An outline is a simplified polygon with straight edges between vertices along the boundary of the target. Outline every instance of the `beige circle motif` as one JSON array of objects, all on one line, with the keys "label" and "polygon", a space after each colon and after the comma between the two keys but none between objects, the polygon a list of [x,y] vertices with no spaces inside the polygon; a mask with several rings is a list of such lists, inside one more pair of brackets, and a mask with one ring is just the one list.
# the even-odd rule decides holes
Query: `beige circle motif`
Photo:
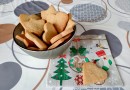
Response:
[{"label": "beige circle motif", "polygon": [[0,44],[5,42],[11,39],[12,39],[13,35],[13,31],[15,27],[15,25],[13,24],[0,24]]}]

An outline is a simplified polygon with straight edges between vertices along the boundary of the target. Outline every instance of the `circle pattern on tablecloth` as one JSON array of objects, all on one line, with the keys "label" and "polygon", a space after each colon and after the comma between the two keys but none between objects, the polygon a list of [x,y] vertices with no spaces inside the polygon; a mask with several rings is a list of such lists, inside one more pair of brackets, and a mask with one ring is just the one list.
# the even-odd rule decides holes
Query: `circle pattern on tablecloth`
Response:
[{"label": "circle pattern on tablecloth", "polygon": [[87,4],[79,4],[74,6],[70,11],[70,12],[75,20],[81,22],[98,22],[105,19],[107,15],[106,16],[106,11],[103,7],[93,4],[89,4],[91,3]]},{"label": "circle pattern on tablecloth", "polygon": [[109,46],[110,46],[110,48],[113,58],[115,58],[120,55],[120,54],[122,51],[122,45],[120,41],[116,36],[109,32],[102,30],[96,29],[92,29],[87,31],[81,34],[84,35],[98,35],[105,34],[107,38]]},{"label": "circle pattern on tablecloth", "polygon": [[123,14],[130,15],[130,0],[107,0],[107,1],[110,6],[111,7],[118,12]]},{"label": "circle pattern on tablecloth", "polygon": [[43,10],[44,10],[48,9],[49,5],[47,3],[39,1],[32,1],[30,2],[26,2],[16,7],[16,9],[14,11],[15,15],[18,16],[21,14],[37,14],[41,12]]},{"label": "circle pattern on tablecloth", "polygon": [[[60,5],[61,6],[71,6],[79,4],[89,3],[95,0],[84,0],[76,1],[78,0],[73,0],[73,2],[68,4],[65,4],[61,2]],[[50,3],[57,6],[61,0],[48,0]]]},{"label": "circle pattern on tablecloth", "polygon": [[11,39],[12,39],[13,31],[15,27],[15,25],[11,24],[0,24],[0,44],[5,42]]},{"label": "circle pattern on tablecloth", "polygon": [[7,4],[15,0],[0,0],[0,4]]},{"label": "circle pattern on tablecloth", "polygon": [[0,85],[0,90],[9,90],[15,86],[17,84],[21,77],[22,73],[22,69],[20,65],[16,63],[12,62],[6,62],[2,64],[0,64],[0,82],[1,80]]},{"label": "circle pattern on tablecloth", "polygon": [[130,22],[123,21],[119,21],[121,22],[118,22],[118,26],[123,29],[127,31],[126,38],[129,48],[130,46],[130,33],[129,35],[130,29]]},{"label": "circle pattern on tablecloth", "polygon": [[123,29],[127,31],[130,31],[130,22],[123,21],[119,21],[121,22],[118,22],[118,26]]}]

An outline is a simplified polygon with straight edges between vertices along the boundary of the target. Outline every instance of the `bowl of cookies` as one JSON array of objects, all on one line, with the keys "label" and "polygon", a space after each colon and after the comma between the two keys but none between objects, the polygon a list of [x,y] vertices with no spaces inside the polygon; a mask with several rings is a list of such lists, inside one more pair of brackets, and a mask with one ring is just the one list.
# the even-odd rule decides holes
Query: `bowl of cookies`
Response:
[{"label": "bowl of cookies", "polygon": [[67,14],[63,12],[59,11],[56,11],[54,7],[52,6],[51,6],[46,10],[40,12],[42,13],[30,15],[26,14],[21,14],[19,17],[19,22],[20,22],[15,28],[13,34],[13,38],[16,44],[26,53],[34,57],[40,58],[43,59],[55,58],[59,55],[63,53],[69,46],[74,37],[76,32],[76,28],[75,23],[72,19],[71,16],[71,14]]}]

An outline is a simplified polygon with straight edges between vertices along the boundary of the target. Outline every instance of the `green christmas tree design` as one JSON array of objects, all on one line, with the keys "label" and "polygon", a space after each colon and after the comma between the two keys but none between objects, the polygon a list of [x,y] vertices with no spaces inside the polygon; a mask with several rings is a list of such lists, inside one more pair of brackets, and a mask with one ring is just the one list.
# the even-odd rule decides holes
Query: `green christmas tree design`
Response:
[{"label": "green christmas tree design", "polygon": [[68,80],[72,78],[66,74],[69,73],[67,70],[64,69],[68,67],[65,63],[67,62],[62,58],[58,61],[59,64],[55,67],[59,68],[55,71],[54,72],[54,73],[58,73],[50,78],[52,78],[56,80],[60,80],[60,86],[62,86],[63,79],[64,80]]}]

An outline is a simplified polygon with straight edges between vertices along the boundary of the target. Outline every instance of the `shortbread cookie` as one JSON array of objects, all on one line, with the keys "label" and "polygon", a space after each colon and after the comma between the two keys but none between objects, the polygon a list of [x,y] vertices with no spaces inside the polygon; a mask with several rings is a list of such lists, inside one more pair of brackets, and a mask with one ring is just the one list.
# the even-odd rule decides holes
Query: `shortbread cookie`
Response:
[{"label": "shortbread cookie", "polygon": [[60,39],[73,32],[74,31],[71,27],[70,29],[65,30],[59,34],[53,37],[50,41],[52,44],[56,42],[56,41]]},{"label": "shortbread cookie", "polygon": [[54,26],[52,26],[54,25],[50,23],[46,23],[44,26],[44,34],[42,36],[43,41],[50,45],[51,43],[50,42],[51,38],[57,35],[58,34]]},{"label": "shortbread cookie", "polygon": [[27,38],[26,38],[24,34],[19,34],[18,36],[17,34],[15,38],[21,41],[25,44],[26,47],[32,46],[36,46],[35,45],[32,41]]},{"label": "shortbread cookie", "polygon": [[41,50],[46,50],[47,49],[47,45],[40,39],[35,35],[30,32],[26,32],[25,35],[28,39],[34,42],[37,47]]},{"label": "shortbread cookie", "polygon": [[38,16],[34,15],[21,14],[19,17],[21,25],[24,27],[25,31],[27,31],[28,29],[28,31],[33,33],[39,36],[41,36],[44,30],[44,27],[43,27],[45,23],[45,20],[40,19]]},{"label": "shortbread cookie", "polygon": [[97,65],[91,62],[86,62],[88,63],[84,63],[83,66],[83,84],[86,85],[93,84],[98,82],[102,82],[107,79],[107,72],[103,70],[103,69],[96,66]]},{"label": "shortbread cookie", "polygon": [[37,15],[33,14],[29,16],[32,20],[33,19],[38,20],[42,18]]},{"label": "shortbread cookie", "polygon": [[76,23],[72,20],[70,18],[65,29],[66,30],[72,28],[74,28],[75,24]]},{"label": "shortbread cookie", "polygon": [[72,35],[70,34],[60,39],[53,44],[47,49],[51,50],[49,49],[54,49],[55,48],[66,40]]},{"label": "shortbread cookie", "polygon": [[43,20],[36,20],[32,19],[28,22],[25,22],[25,26],[27,31],[31,32],[39,36],[41,36],[43,34],[45,21]]},{"label": "shortbread cookie", "polygon": [[35,15],[22,14],[20,14],[19,19],[20,23],[28,21],[31,19],[39,20],[41,18],[39,16]]},{"label": "shortbread cookie", "polygon": [[49,14],[56,14],[57,11],[56,10],[54,7],[54,6],[51,5],[47,10],[45,10],[41,11],[41,15],[42,19],[47,20],[48,13]]},{"label": "shortbread cookie", "polygon": [[69,18],[68,14],[67,14],[63,12],[58,12],[55,14],[48,14],[47,19],[46,18],[47,22],[53,23],[51,24],[54,24],[55,27],[59,34],[60,33],[63,31],[64,31],[65,28],[69,19]]}]

